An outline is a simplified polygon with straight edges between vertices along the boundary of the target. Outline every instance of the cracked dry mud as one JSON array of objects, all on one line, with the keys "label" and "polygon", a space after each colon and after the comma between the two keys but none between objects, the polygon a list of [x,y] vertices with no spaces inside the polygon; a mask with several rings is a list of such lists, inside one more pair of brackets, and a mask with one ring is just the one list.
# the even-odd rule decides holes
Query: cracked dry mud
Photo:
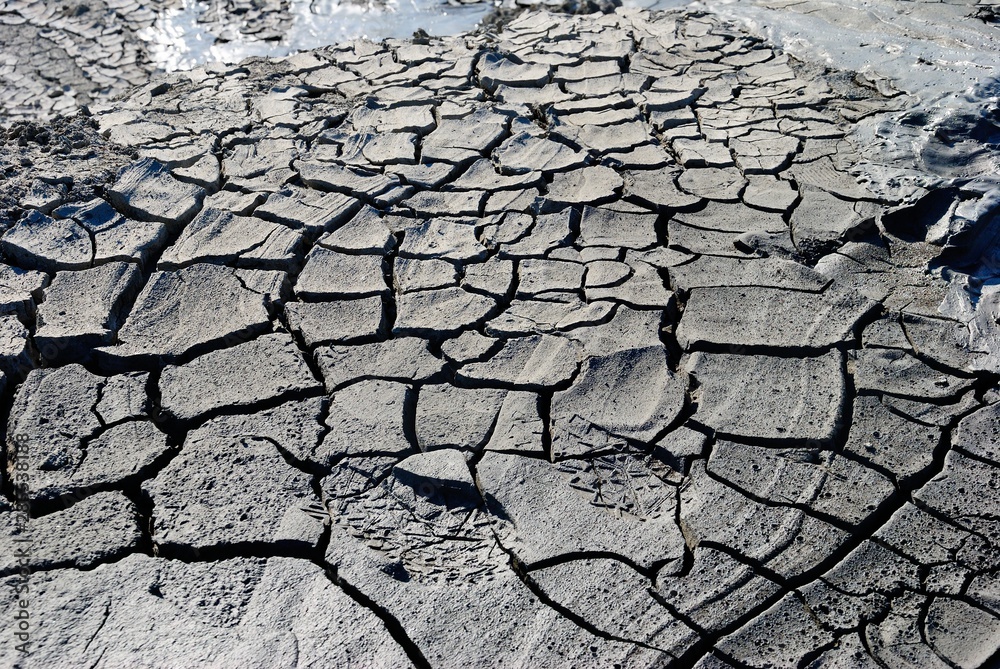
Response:
[{"label": "cracked dry mud", "polygon": [[151,74],[160,70],[154,37],[158,18],[187,10],[195,13],[194,23],[199,33],[196,39],[207,42],[240,40],[252,43],[275,44],[287,33],[294,19],[288,0],[212,0],[194,3],[177,0],[89,0],[83,3],[64,2],[60,0],[0,0],[0,120],[47,119],[73,112],[94,102],[107,100],[126,93],[129,89],[147,82]]},{"label": "cracked dry mud", "polygon": [[[858,160],[846,135],[851,121],[900,104],[839,75],[808,70],[746,34],[699,14],[632,12],[587,17],[525,13],[497,36],[350,43],[288,58],[172,75],[93,112],[99,134],[79,120],[83,144],[22,169],[4,186],[13,205],[2,238],[3,376],[8,417],[1,599],[14,606],[16,539],[31,540],[32,667],[357,666],[979,667],[996,662],[1000,635],[1000,396],[995,358],[969,349],[967,326],[939,316],[949,285],[925,268],[941,249],[899,239],[880,224],[891,208],[897,229],[916,210],[880,199],[847,173]],[[24,528],[10,475],[26,473],[33,517]],[[32,135],[5,151],[38,158]],[[12,642],[0,652],[6,666],[19,662]]]}]

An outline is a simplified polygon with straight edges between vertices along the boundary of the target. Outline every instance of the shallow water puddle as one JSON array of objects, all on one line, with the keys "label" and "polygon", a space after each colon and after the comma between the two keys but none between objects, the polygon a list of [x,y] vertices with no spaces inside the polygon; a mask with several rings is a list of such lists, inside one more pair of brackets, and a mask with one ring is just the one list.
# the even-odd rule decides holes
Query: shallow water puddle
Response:
[{"label": "shallow water puddle", "polygon": [[218,19],[224,15],[198,0],[184,0],[183,6],[162,11],[154,24],[138,33],[147,42],[152,61],[165,71],[186,70],[211,61],[231,63],[253,56],[282,56],[298,51],[324,46],[358,38],[381,39],[393,37],[410,37],[418,28],[434,35],[452,35],[471,30],[484,18],[491,8],[489,3],[453,7],[436,0],[390,0],[378,3],[359,3],[337,0],[293,0],[281,11],[271,13],[270,23],[284,35],[280,40],[261,39],[255,35],[241,31],[242,15],[230,15],[229,21]]}]

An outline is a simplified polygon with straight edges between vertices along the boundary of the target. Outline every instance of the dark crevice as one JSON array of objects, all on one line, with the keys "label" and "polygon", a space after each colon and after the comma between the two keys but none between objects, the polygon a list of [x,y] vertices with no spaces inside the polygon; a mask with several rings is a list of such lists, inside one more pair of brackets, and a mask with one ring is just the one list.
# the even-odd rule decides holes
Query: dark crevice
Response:
[{"label": "dark crevice", "polygon": [[[911,395],[883,390],[863,390],[858,391],[857,396],[868,395],[875,395],[885,397],[895,398],[920,404],[924,404],[942,407],[957,406],[965,392],[965,391],[956,395],[940,397],[931,397],[919,395]],[[911,420],[918,422],[911,417],[907,417]],[[973,409],[981,408],[977,406]]]},{"label": "dark crevice", "polygon": [[395,262],[399,249],[404,241],[405,230],[394,234],[395,242],[389,252],[384,255],[382,266],[383,277],[389,292],[381,294],[382,306],[382,321],[379,330],[384,333],[391,333],[395,327],[397,315],[397,306],[395,296]]},{"label": "dark crevice", "polygon": [[157,543],[157,557],[188,563],[209,562],[252,557],[265,559],[279,557],[292,558],[313,561],[318,547],[305,541],[285,540],[269,541],[246,541],[195,547],[183,544],[165,543]]},{"label": "dark crevice", "polygon": [[696,420],[697,413],[694,413],[688,420],[685,426],[707,435],[713,435],[718,438],[738,444],[771,449],[791,449],[802,448],[805,440],[814,447],[824,447],[829,450],[833,442],[829,437],[808,439],[788,437],[782,438],[759,437],[740,434],[735,434],[717,430],[709,425]]},{"label": "dark crevice", "polygon": [[734,354],[734,348],[738,348],[738,354],[748,356],[765,356],[789,359],[819,357],[833,351],[845,352],[853,348],[853,342],[842,341],[822,346],[781,346],[753,344],[749,345],[736,342],[720,343],[700,341],[693,341],[686,350],[687,353],[703,352],[713,354]]},{"label": "dark crevice", "polygon": [[[30,567],[31,575],[41,574],[69,569],[82,573],[92,571],[102,566],[117,563],[130,556],[140,553],[149,554],[140,547],[126,546],[110,551],[85,565],[78,564],[76,560],[70,559],[55,561],[45,564],[35,564]],[[0,578],[10,576],[18,573],[22,567],[17,566],[7,569],[0,569]]]},{"label": "dark crevice", "polygon": [[[858,393],[857,397],[868,396],[878,397],[884,409],[889,413],[917,426],[927,427],[942,430],[948,429],[947,425],[943,426],[937,423],[926,421],[906,413],[903,409],[881,402],[881,394],[866,391]],[[974,412],[982,408],[983,404],[972,404],[971,406],[959,412],[953,414],[953,418],[948,423],[957,425],[957,422]],[[964,400],[965,396],[973,389],[969,390],[955,398],[954,407],[959,407]]]},{"label": "dark crevice", "polygon": [[[855,532],[856,526],[848,521],[833,515],[825,513],[814,508],[809,502],[778,501],[773,499],[755,494],[741,487],[718,474],[706,468],[706,475],[711,479],[737,492],[741,495],[764,506],[794,509],[814,518],[822,521],[846,533],[851,534]],[[813,499],[822,492],[823,488],[820,484],[813,493]],[[883,505],[887,503],[898,493],[894,493],[891,497],[884,501]],[[874,509],[871,513],[877,513]]]},{"label": "dark crevice", "polygon": [[318,397],[325,395],[325,390],[319,381],[317,385],[303,390],[292,390],[245,405],[228,405],[214,408],[189,419],[183,419],[164,413],[158,425],[164,431],[169,433],[174,432],[191,430],[219,417],[237,415],[259,413],[270,409],[274,409],[286,403]]},{"label": "dark crevice", "polygon": [[545,459],[551,462],[553,460],[552,443],[552,431],[553,421],[551,412],[553,397],[552,392],[542,392],[538,394],[537,405],[539,417],[542,423],[541,446]]},{"label": "dark crevice", "polygon": [[[608,640],[632,645],[667,654],[663,650],[639,641],[618,637],[596,627],[581,616],[568,608],[552,599],[536,581],[531,577],[527,567],[512,551],[504,546],[498,537],[496,537],[497,544],[509,559],[508,563],[511,569],[528,589],[539,601],[582,629],[594,636]],[[598,554],[594,556],[605,557]]]},{"label": "dark crevice", "polygon": [[134,371],[155,372],[168,365],[182,366],[205,354],[228,349],[240,344],[247,343],[274,332],[271,321],[269,321],[248,326],[224,336],[194,345],[181,354],[136,354],[123,358],[119,358],[115,347],[109,347],[102,351],[93,350],[93,357],[83,361],[84,366],[91,372],[102,375],[112,375]]},{"label": "dark crevice", "polygon": [[19,387],[13,378],[0,390],[0,445],[0,492],[3,498],[10,502],[14,502],[16,498],[15,483],[16,472],[13,468],[14,464],[13,459],[17,455],[10,451],[18,447],[14,444],[21,436],[9,434],[11,414],[13,410],[16,392]]},{"label": "dark crevice", "polygon": [[[519,567],[528,575],[532,572],[546,569],[581,560],[613,560],[625,564],[633,570],[651,579],[655,577],[655,572],[639,565],[627,556],[609,551],[578,551],[570,553],[561,554],[533,562],[529,564],[518,560]],[[508,555],[512,555],[512,551],[504,549]]]},{"label": "dark crevice", "polygon": [[[808,669],[812,663],[819,659],[824,653],[837,647],[841,639],[849,634],[856,632],[856,630],[842,630],[833,632],[835,638],[827,644],[818,646],[803,654],[797,665],[798,669]],[[802,601],[803,607],[808,610],[806,603]]]},{"label": "dark crevice", "polygon": [[121,492],[135,504],[141,513],[152,508],[143,503],[141,487],[144,482],[152,479],[169,464],[172,459],[180,452],[180,445],[168,434],[167,448],[148,465],[128,476],[119,480],[65,489],[61,494],[32,500],[31,505],[31,517],[35,519],[66,510],[97,493],[116,491]]},{"label": "dark crevice", "polygon": [[[897,493],[888,498],[877,510],[852,529],[844,542],[832,550],[827,557],[812,567],[790,578],[786,578],[770,569],[765,565],[744,556],[727,546],[708,541],[701,544],[721,551],[749,566],[757,573],[779,584],[784,590],[754,609],[737,621],[728,625],[712,638],[709,648],[719,639],[732,632],[759,615],[788,592],[798,590],[818,579],[839,564],[853,551],[888,523],[892,516],[910,500],[908,494]],[[917,490],[943,470],[945,456],[950,449],[950,440],[945,439],[934,455],[934,464],[919,475],[910,479],[908,490]],[[681,663],[681,667],[692,667],[707,650],[685,654],[686,661]],[[955,525],[954,521],[948,521],[950,525]],[[950,430],[944,433],[950,437]]]},{"label": "dark crevice", "polygon": [[412,664],[418,669],[431,669],[432,666],[416,643],[410,638],[402,624],[387,610],[367,595],[360,589],[346,580],[339,574],[337,569],[324,562],[318,563],[328,579],[343,590],[351,599],[361,606],[370,611],[381,620],[392,637],[404,651]]},{"label": "dark crevice", "polygon": [[568,390],[574,383],[580,371],[581,363],[577,362],[576,368],[568,379],[557,383],[539,383],[535,384],[510,382],[482,377],[470,377],[461,374],[462,365],[457,369],[452,384],[458,387],[473,388],[488,388],[504,390],[512,392],[524,391],[536,393],[553,393]]},{"label": "dark crevice", "polygon": [[291,452],[276,440],[267,436],[253,435],[244,435],[242,436],[254,437],[271,443],[288,465],[312,477],[314,481],[313,489],[317,495],[316,500],[322,499],[322,495],[316,481],[329,473],[329,469],[318,464],[312,461],[301,459]]}]

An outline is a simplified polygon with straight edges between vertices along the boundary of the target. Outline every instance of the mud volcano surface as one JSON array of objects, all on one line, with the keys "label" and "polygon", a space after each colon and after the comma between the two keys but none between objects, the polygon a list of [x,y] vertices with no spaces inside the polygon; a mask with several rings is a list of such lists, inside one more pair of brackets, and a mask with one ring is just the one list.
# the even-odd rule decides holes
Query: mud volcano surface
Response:
[{"label": "mud volcano surface", "polygon": [[[1000,397],[995,350],[975,346],[992,325],[945,319],[940,308],[957,290],[939,269],[942,247],[926,240],[927,200],[892,200],[851,176],[861,157],[848,135],[855,122],[908,105],[904,96],[883,82],[807,67],[730,25],[698,13],[623,11],[586,17],[525,13],[498,34],[349,43],[275,61],[255,60],[162,77],[115,102],[50,126],[16,124],[5,136],[0,285],[3,396],[8,415],[1,598],[14,611],[20,541],[31,543],[32,666],[415,667],[995,667],[1000,636]],[[9,642],[0,648],[5,666],[22,660]]]}]

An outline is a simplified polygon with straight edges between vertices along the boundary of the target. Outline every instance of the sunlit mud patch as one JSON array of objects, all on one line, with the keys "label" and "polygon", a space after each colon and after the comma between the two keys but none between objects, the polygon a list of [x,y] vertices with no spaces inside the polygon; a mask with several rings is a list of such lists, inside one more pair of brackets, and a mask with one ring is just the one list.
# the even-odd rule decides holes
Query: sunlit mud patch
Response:
[{"label": "sunlit mud patch", "polygon": [[281,56],[298,51],[359,38],[379,39],[395,37],[410,37],[417,29],[436,35],[451,35],[471,30],[483,19],[492,6],[486,2],[474,5],[452,6],[439,0],[369,0],[365,3],[346,0],[255,0],[248,2],[237,0],[184,0],[183,4],[160,12],[153,25],[140,31],[138,35],[147,45],[151,60],[158,67],[170,71],[189,69],[203,63],[217,61],[231,63],[252,56]]}]

